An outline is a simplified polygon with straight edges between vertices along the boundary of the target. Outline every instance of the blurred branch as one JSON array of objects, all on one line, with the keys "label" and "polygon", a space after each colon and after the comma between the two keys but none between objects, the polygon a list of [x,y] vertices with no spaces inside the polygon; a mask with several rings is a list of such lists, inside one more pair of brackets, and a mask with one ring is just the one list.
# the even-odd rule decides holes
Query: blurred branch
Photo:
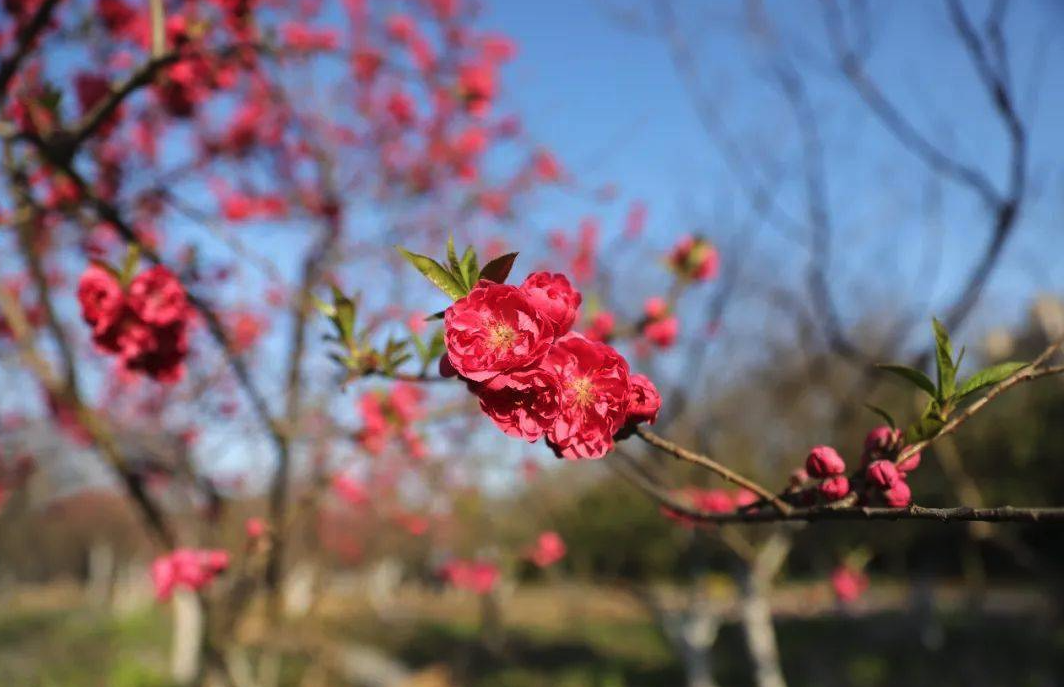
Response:
[{"label": "blurred branch", "polygon": [[81,427],[86,431],[122,481],[152,533],[164,548],[171,549],[176,546],[177,540],[160,509],[145,489],[143,482],[139,475],[129,470],[113,436],[101,417],[81,400],[80,396],[55,375],[51,367],[35,346],[33,333],[19,300],[7,289],[0,286],[0,312],[8,323],[21,354],[40,382],[57,401],[73,410]]},{"label": "blurred branch", "polygon": [[14,53],[0,64],[0,101],[6,97],[9,83],[14,76],[22,62],[32,49],[37,38],[51,20],[52,15],[61,0],[43,0],[38,7],[30,21],[20,28],[15,37],[16,46]]},{"label": "blurred branch", "polygon": [[680,460],[694,464],[714,472],[724,479],[751,491],[770,503],[784,516],[794,509],[766,488],[704,455],[691,451],[660,436],[642,426],[638,426],[635,432],[638,436],[649,444]]}]

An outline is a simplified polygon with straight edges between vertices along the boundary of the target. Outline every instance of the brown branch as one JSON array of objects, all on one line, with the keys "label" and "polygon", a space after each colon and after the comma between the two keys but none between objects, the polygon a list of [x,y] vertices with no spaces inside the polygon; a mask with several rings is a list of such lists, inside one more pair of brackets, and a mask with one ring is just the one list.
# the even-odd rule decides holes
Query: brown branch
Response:
[{"label": "brown branch", "polygon": [[936,520],[944,523],[957,522],[1021,522],[1045,524],[1064,524],[1064,507],[1035,508],[1006,506],[986,508],[976,508],[965,506],[942,508],[929,508],[913,505],[903,508],[867,507],[843,507],[821,506],[809,508],[792,508],[786,513],[765,509],[736,511],[727,513],[708,512],[693,508],[673,498],[668,491],[631,466],[618,463],[611,467],[646,494],[667,508],[683,516],[700,522],[722,524],[746,524],[779,522],[864,521]]},{"label": "brown branch", "polygon": [[0,99],[6,97],[8,86],[22,62],[32,49],[35,41],[50,21],[52,15],[60,0],[44,0],[38,7],[33,17],[17,32],[15,52],[0,65]]},{"label": "brown branch", "polygon": [[664,438],[654,433],[643,426],[638,426],[635,432],[644,441],[679,460],[691,463],[712,471],[726,480],[751,491],[770,503],[782,514],[786,514],[792,511],[793,507],[764,487],[706,456],[687,449]]}]

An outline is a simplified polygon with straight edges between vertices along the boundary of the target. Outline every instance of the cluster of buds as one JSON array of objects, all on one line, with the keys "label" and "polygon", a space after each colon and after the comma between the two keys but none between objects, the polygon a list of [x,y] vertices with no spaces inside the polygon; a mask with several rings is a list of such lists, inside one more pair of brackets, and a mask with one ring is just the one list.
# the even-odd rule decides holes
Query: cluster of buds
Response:
[{"label": "cluster of buds", "polygon": [[218,549],[210,550],[187,549],[181,548],[159,557],[153,562],[151,573],[157,599],[161,601],[168,601],[172,596],[175,589],[181,587],[193,591],[198,591],[209,585],[217,575],[227,570],[230,564],[230,557],[227,551]]},{"label": "cluster of buds", "polygon": [[894,461],[904,447],[903,437],[900,429],[893,429],[887,426],[881,426],[874,429],[866,436],[862,458],[869,498],[874,498],[876,493],[888,507],[905,507],[911,502],[911,490],[906,481],[907,475],[918,467],[922,458],[919,451],[898,464]]},{"label": "cluster of buds", "polygon": [[[907,475],[919,466],[921,459],[920,453],[916,452],[899,463],[897,458],[905,448],[901,430],[882,426],[874,429],[866,436],[861,464],[864,489],[860,495],[862,503],[879,503],[896,508],[905,507],[911,503],[911,491],[906,481]],[[808,454],[804,470],[798,470],[791,476],[791,488],[800,491],[811,478],[821,480],[816,491],[827,502],[839,501],[851,492],[851,481],[845,476],[846,468],[845,462],[836,450],[829,446],[815,446]],[[812,492],[807,490],[802,493],[812,496]],[[862,481],[858,476],[858,491]]]},{"label": "cluster of buds", "polygon": [[838,501],[843,498],[849,493],[850,487],[849,481],[845,475],[846,467],[844,460],[834,448],[824,445],[812,447],[807,457],[805,471],[810,478],[822,480],[817,488],[817,492],[828,502]]},{"label": "cluster of buds", "polygon": [[668,264],[670,269],[683,279],[691,281],[707,281],[716,278],[719,272],[720,258],[715,246],[703,238],[690,235],[685,235],[673,248],[668,258]]}]

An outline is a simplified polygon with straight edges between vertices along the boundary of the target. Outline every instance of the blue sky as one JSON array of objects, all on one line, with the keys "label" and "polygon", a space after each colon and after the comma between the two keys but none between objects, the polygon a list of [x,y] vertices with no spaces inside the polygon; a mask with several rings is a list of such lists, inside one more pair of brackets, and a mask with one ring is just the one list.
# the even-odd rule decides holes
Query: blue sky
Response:
[{"label": "blue sky", "polygon": [[[616,183],[623,198],[642,197],[650,206],[651,241],[663,245],[697,225],[714,235],[713,217],[742,216],[744,204],[697,119],[690,100],[671,63],[665,41],[650,31],[625,27],[610,7],[652,5],[636,2],[544,0],[488,3],[485,22],[515,37],[521,52],[506,82],[506,96],[534,136],[557,151],[587,184]],[[828,163],[827,179],[836,232],[831,270],[844,314],[852,320],[871,301],[888,305],[897,299],[899,282],[912,297],[930,297],[929,313],[948,301],[990,234],[985,212],[971,193],[952,184],[942,185],[942,214],[937,227],[919,210],[934,175],[887,134],[826,62],[827,44],[818,2],[768,2],[766,6],[781,32],[808,45],[801,64],[821,122]],[[1064,12],[1059,4],[1039,0],[1012,4],[1006,28],[1021,113],[1030,124],[1031,188],[1023,219],[991,285],[983,312],[1014,322],[1023,312],[1022,302],[1036,292],[1064,288],[1064,271],[1046,246],[1064,246],[1059,218],[1061,208],[1064,88],[1064,40],[1045,38],[1064,29]],[[1005,135],[948,21],[944,2],[870,2],[875,44],[868,68],[883,88],[929,137],[1004,186]],[[741,2],[680,2],[678,13],[697,35],[697,61],[705,86],[740,140],[753,149],[767,149],[791,165],[799,164],[793,119],[741,30]],[[760,231],[751,261],[793,285],[806,258],[805,238],[770,227]],[[589,209],[581,200],[563,197],[534,209],[532,222],[570,226]],[[946,247],[939,275],[927,280],[921,250],[939,243]],[[792,180],[780,194],[794,215],[802,214],[802,198]],[[601,212],[617,229],[624,202]],[[985,2],[965,2],[973,18],[983,17]]]}]

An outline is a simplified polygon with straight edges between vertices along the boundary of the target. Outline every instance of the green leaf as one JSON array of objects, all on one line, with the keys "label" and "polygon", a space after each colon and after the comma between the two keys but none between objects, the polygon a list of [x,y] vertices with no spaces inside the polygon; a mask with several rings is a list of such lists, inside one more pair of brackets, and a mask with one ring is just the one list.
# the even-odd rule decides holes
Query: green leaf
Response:
[{"label": "green leaf", "polygon": [[938,380],[938,397],[941,402],[953,397],[956,387],[956,365],[953,359],[953,352],[949,335],[944,326],[937,318],[933,318],[933,327],[936,345],[936,365]]},{"label": "green leaf", "polygon": [[454,300],[462,298],[468,292],[458,280],[443,267],[433,259],[406,250],[401,247],[397,247],[398,251],[431,282]]},{"label": "green leaf", "polygon": [[119,280],[124,286],[128,286],[132,280],[140,259],[140,247],[135,244],[131,244],[127,250],[122,265]]},{"label": "green leaf", "polygon": [[945,423],[941,418],[933,415],[929,415],[921,418],[906,428],[904,435],[905,444],[910,444],[932,438],[937,435]]},{"label": "green leaf", "polygon": [[957,398],[962,398],[978,391],[996,385],[1026,367],[1031,363],[1013,361],[1002,363],[988,367],[974,374],[965,381],[956,392]]},{"label": "green leaf", "polygon": [[473,247],[469,246],[464,253],[460,262],[460,272],[464,280],[467,287],[471,289],[479,279],[480,273],[476,253]]},{"label": "green leaf", "polygon": [[354,339],[354,324],[357,311],[357,303],[343,294],[338,287],[332,286],[335,314],[332,318],[340,334],[341,338],[345,344],[351,344]]},{"label": "green leaf", "polygon": [[411,332],[411,337],[410,339],[413,343],[419,357],[423,364],[427,361],[429,353],[428,347],[416,333]]},{"label": "green leaf", "polygon": [[890,372],[909,381],[934,398],[936,397],[936,388],[934,383],[926,374],[919,370],[902,365],[890,364],[881,364],[876,367],[885,371]]},{"label": "green leaf", "polygon": [[424,321],[428,322],[435,321],[443,319],[445,315],[445,311],[439,311],[424,318]]},{"label": "green leaf", "polygon": [[488,262],[483,268],[480,273],[480,278],[489,280],[499,284],[505,283],[505,281],[510,272],[519,253],[513,252],[495,258]]},{"label": "green leaf", "polygon": [[331,320],[336,316],[336,310],[334,306],[327,303],[320,298],[315,294],[311,293],[310,296],[313,306],[323,315]]},{"label": "green leaf", "polygon": [[869,403],[864,403],[865,407],[881,417],[887,422],[891,429],[895,429],[897,425],[892,416],[885,410]]},{"label": "green leaf", "polygon": [[458,277],[461,273],[461,267],[457,255],[453,235],[449,235],[446,249],[448,262],[450,269],[450,273],[454,276]]}]

